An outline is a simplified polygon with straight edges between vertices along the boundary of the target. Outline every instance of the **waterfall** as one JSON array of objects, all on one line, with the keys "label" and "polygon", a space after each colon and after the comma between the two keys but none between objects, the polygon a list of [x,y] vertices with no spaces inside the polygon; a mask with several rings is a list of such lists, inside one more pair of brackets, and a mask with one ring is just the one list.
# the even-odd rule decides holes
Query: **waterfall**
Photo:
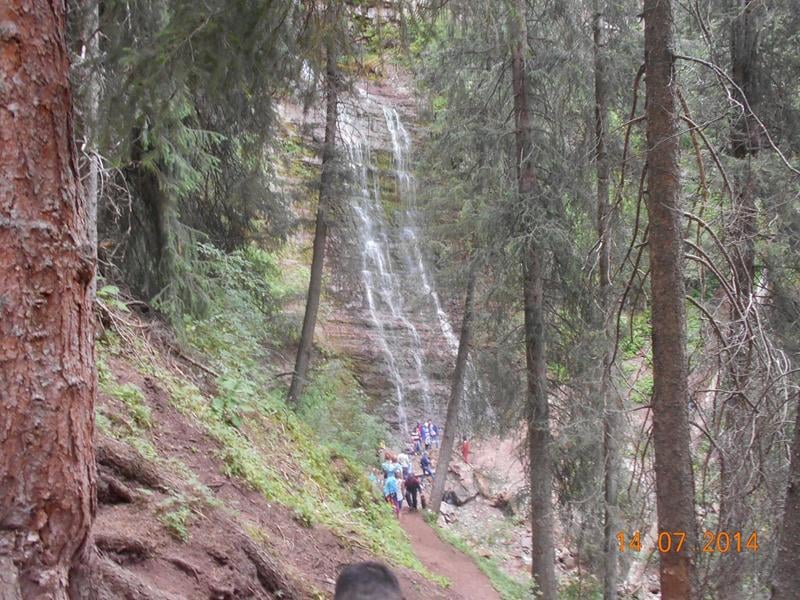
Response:
[{"label": "waterfall", "polygon": [[[411,149],[411,139],[395,108],[384,106],[383,111],[393,150],[397,182],[407,208],[405,212],[404,243],[402,247],[406,264],[419,278],[422,288],[436,315],[441,332],[453,357],[457,354],[459,342],[451,324],[449,317],[442,307],[440,299],[432,280],[427,271],[420,247],[416,224],[417,210],[417,187],[415,178],[409,171],[408,167]],[[465,422],[472,422],[470,399],[470,392],[475,392],[476,396],[473,400],[480,404],[481,409],[492,422],[497,419],[490,405],[484,402],[485,393],[473,361],[468,358],[465,382],[465,401],[462,406]]]},{"label": "waterfall", "polygon": [[[429,378],[424,367],[425,363],[422,340],[416,327],[410,318],[404,299],[402,278],[392,265],[392,241],[380,197],[379,172],[373,161],[366,137],[359,127],[358,117],[345,107],[340,116],[341,141],[347,155],[349,168],[353,175],[352,196],[352,207],[355,214],[361,252],[361,277],[370,318],[378,334],[379,343],[393,384],[399,424],[402,430],[409,433],[407,403],[413,389],[400,370],[408,355],[420,390],[421,402],[426,415],[432,415],[435,408]],[[365,103],[370,100],[362,95],[361,102]],[[401,339],[404,335],[407,339],[404,345]]]},{"label": "waterfall", "polygon": [[[374,330],[391,385],[400,429],[407,434],[409,430],[409,409],[424,410],[424,418],[436,418],[440,407],[429,376],[430,363],[419,327],[430,322],[432,332],[451,356],[455,357],[458,347],[458,338],[443,307],[423,256],[417,225],[417,184],[410,168],[411,138],[394,107],[380,105],[361,90],[354,103],[343,103],[339,118],[339,131],[349,173],[348,199],[354,219],[360,256],[360,276],[366,312]],[[389,175],[394,178],[401,207],[390,223],[381,196],[381,172],[373,156],[374,148],[384,146],[387,139],[390,143],[393,169]],[[478,379],[471,363],[468,367],[468,388]],[[439,388],[438,399],[447,393]]]},{"label": "waterfall", "polygon": [[431,301],[442,333],[452,354],[456,355],[458,347],[458,338],[454,332],[448,316],[443,309],[437,292],[426,270],[419,244],[415,220],[417,208],[416,181],[407,168],[411,145],[410,136],[401,121],[396,109],[384,106],[383,111],[393,150],[396,175],[402,196],[408,207],[405,213],[406,225],[403,231],[403,237],[408,243],[402,245],[405,255],[406,262],[415,270],[419,277],[425,294]]}]

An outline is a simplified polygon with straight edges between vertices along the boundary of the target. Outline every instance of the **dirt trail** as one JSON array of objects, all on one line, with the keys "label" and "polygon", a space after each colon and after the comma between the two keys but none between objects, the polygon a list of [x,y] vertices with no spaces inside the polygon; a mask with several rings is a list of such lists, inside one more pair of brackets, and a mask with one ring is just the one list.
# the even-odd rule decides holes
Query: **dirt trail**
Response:
[{"label": "dirt trail", "polygon": [[442,541],[429,525],[423,520],[420,513],[409,513],[403,512],[400,523],[407,534],[417,556],[430,571],[446,577],[452,582],[452,586],[447,592],[447,597],[452,600],[499,600],[499,596],[486,577],[469,557]]}]

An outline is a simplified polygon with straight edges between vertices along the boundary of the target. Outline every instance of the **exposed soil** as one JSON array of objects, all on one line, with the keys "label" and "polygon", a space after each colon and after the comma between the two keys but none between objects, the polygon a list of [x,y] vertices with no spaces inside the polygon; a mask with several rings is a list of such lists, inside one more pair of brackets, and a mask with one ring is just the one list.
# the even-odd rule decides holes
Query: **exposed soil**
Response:
[{"label": "exposed soil", "polygon": [[478,568],[471,559],[440,539],[418,512],[404,512],[401,518],[401,525],[409,537],[415,552],[419,558],[428,569],[446,577],[453,583],[446,597],[453,600],[484,600],[499,599],[499,595],[492,587],[487,577]]},{"label": "exposed soil", "polygon": [[[148,599],[180,598],[226,600],[243,598],[331,598],[338,573],[344,565],[364,560],[379,560],[352,540],[344,539],[322,526],[305,527],[296,521],[291,510],[267,500],[235,477],[227,477],[218,454],[220,447],[192,418],[174,409],[159,381],[139,373],[124,358],[109,359],[109,367],[120,384],[133,383],[143,390],[152,414],[152,427],[148,435],[160,458],[154,464],[129,445],[98,435],[98,457],[103,492],[93,533],[100,559],[114,580],[125,580],[125,591],[134,586],[142,592],[117,591],[108,596]],[[415,572],[393,565],[408,600],[456,598],[448,590],[444,590]],[[191,509],[184,541],[169,533],[163,522],[164,515],[175,508],[176,498]],[[100,394],[99,408],[107,418],[125,420],[126,409],[116,399]],[[213,494],[212,504],[198,500],[197,486],[187,480],[186,468]],[[191,366],[179,365],[185,371]]]}]

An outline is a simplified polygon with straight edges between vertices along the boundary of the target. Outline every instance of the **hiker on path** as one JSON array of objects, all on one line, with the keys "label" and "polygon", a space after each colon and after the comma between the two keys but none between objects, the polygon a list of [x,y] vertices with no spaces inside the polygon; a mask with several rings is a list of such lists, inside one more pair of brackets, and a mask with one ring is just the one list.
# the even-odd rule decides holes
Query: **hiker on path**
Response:
[{"label": "hiker on path", "polygon": [[414,453],[419,454],[421,450],[420,439],[420,425],[418,422],[417,425],[412,432],[412,441],[414,448]]},{"label": "hiker on path", "polygon": [[399,505],[397,501],[397,496],[400,488],[394,472],[390,472],[384,483],[383,490],[383,494],[386,501],[392,506],[395,516],[399,518]]},{"label": "hiker on path", "polygon": [[421,429],[421,436],[420,434],[422,444],[425,450],[428,450],[430,447],[430,441],[428,424],[427,422],[422,424]]},{"label": "hiker on path", "polygon": [[431,470],[431,466],[430,459],[427,452],[424,452],[420,460],[420,464],[423,472],[423,476],[428,475],[426,476],[433,477],[433,474]]},{"label": "hiker on path", "polygon": [[402,508],[405,494],[404,490],[405,482],[402,476],[402,472],[399,468],[395,473],[395,477],[397,482],[397,490],[396,495],[397,509],[397,513],[398,519]]},{"label": "hiker on path", "polygon": [[426,450],[430,450],[434,443],[433,438],[433,425],[430,419],[425,422],[424,426],[427,432],[425,448]]},{"label": "hiker on path", "polygon": [[381,470],[383,471],[384,481],[388,478],[390,474],[395,471],[393,459],[392,461],[391,456],[387,451],[384,456],[385,459],[381,466]]},{"label": "hiker on path", "polygon": [[431,423],[430,428],[430,432],[432,444],[437,449],[440,447],[439,430],[435,423]]},{"label": "hiker on path", "polygon": [[421,485],[419,480],[415,474],[411,471],[406,478],[404,483],[405,489],[405,496],[410,509],[414,511],[418,511],[418,495],[420,491]]},{"label": "hiker on path", "polygon": [[406,478],[411,469],[411,461],[408,455],[404,453],[400,453],[397,458],[397,462],[401,467],[403,479]]},{"label": "hiker on path", "polygon": [[462,440],[461,448],[461,452],[463,459],[465,463],[469,464],[469,455],[470,451],[469,442],[465,435]]}]

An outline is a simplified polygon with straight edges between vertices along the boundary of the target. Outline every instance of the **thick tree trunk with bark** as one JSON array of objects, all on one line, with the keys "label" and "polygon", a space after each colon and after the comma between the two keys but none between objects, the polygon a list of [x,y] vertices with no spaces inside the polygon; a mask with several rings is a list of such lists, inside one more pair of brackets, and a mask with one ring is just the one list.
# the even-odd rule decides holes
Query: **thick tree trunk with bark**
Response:
[{"label": "thick tree trunk with bark", "polygon": [[785,499],[783,519],[778,542],[771,594],[771,600],[796,600],[800,584],[800,570],[797,563],[800,552],[800,403],[799,401],[796,416],[794,437],[791,456],[787,494]]},{"label": "thick tree trunk with bark", "polygon": [[82,560],[95,510],[95,464],[92,444],[95,383],[92,288],[95,266],[88,207],[80,191],[72,125],[72,100],[69,84],[69,63],[65,40],[64,3],[57,2],[6,0],[0,8],[0,82],[14,82],[0,86],[0,247],[0,431],[0,598],[66,598],[70,572]]},{"label": "thick tree trunk with bark", "polygon": [[446,482],[449,465],[455,443],[460,407],[465,393],[465,389],[469,350],[472,338],[474,315],[474,298],[477,276],[477,268],[473,265],[470,269],[468,278],[463,317],[452,385],[447,409],[446,420],[438,462],[431,494],[430,507],[433,512],[439,513]]},{"label": "thick tree trunk with bark", "polygon": [[654,398],[652,403],[658,525],[659,531],[686,536],[681,552],[671,551],[660,554],[661,597],[665,600],[690,600],[696,597],[696,579],[694,558],[696,535],[694,504],[694,484],[691,459],[688,408],[685,289],[683,278],[683,250],[681,220],[678,116],[673,48],[673,18],[671,0],[644,0],[647,140],[649,241],[651,277]]},{"label": "thick tree trunk with bark", "polygon": [[620,555],[615,537],[619,530],[618,505],[620,412],[611,392],[610,377],[614,335],[611,329],[611,280],[610,267],[611,221],[609,197],[610,168],[607,147],[608,119],[608,91],[606,49],[607,42],[603,17],[604,3],[600,0],[594,0],[593,39],[595,82],[595,129],[597,185],[597,229],[599,245],[598,276],[601,342],[604,346],[598,393],[603,412],[603,466],[604,488],[604,600],[616,600],[618,569]]},{"label": "thick tree trunk with bark", "polygon": [[[552,488],[550,457],[549,407],[547,394],[544,325],[544,248],[536,240],[530,240],[524,253],[523,262],[524,321],[526,358],[529,471],[531,503],[532,541],[532,574],[542,598],[548,600],[556,598],[557,586],[554,565]],[[527,45],[526,0],[516,0],[515,13],[512,18],[512,79],[514,98],[515,132],[518,187],[520,201],[529,205],[533,212],[544,213],[544,207],[536,206],[536,174],[533,162],[532,122],[525,65],[525,53]]]},{"label": "thick tree trunk with bark", "polygon": [[292,378],[288,394],[288,402],[292,405],[296,405],[300,398],[305,385],[313,347],[314,334],[321,295],[323,268],[329,216],[332,200],[334,181],[335,142],[338,104],[336,52],[334,42],[330,41],[327,46],[326,84],[326,125],[322,161],[319,201],[317,210],[310,279],[302,330]]}]

